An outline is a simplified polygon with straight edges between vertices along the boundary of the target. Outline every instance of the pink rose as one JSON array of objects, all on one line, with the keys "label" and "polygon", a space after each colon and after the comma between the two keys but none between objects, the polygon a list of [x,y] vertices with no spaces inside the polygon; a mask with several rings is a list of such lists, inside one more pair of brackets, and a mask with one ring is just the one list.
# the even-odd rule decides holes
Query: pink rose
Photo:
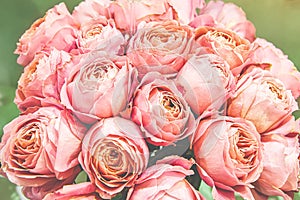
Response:
[{"label": "pink rose", "polygon": [[181,23],[187,24],[196,17],[197,13],[197,9],[200,9],[204,6],[205,2],[204,0],[189,0],[184,3],[179,0],[143,0],[137,1],[117,0],[111,4],[109,9],[113,19],[115,20],[117,27],[125,32],[130,32],[132,35],[136,30],[136,28],[140,22],[160,21],[169,20],[176,20]]},{"label": "pink rose", "polygon": [[196,44],[193,51],[197,54],[215,54],[223,58],[229,65],[234,75],[236,75],[240,73],[242,69],[242,65],[247,59],[251,49],[252,48],[249,41],[239,36],[235,33],[226,29],[210,27],[200,27],[195,29],[195,36]]},{"label": "pink rose", "polygon": [[263,158],[262,147],[260,140],[260,136],[255,127],[251,122],[240,118],[220,117],[218,117],[201,121],[192,140],[192,144],[195,158],[197,163],[199,174],[204,181],[213,188],[213,195],[214,199],[234,199],[234,192],[238,193],[245,199],[254,199],[251,192],[252,183],[258,179],[263,167],[262,158]]},{"label": "pink rose", "polygon": [[79,156],[79,161],[84,170],[86,171],[91,182],[95,184],[97,188],[96,190],[102,198],[111,198],[120,192],[126,187],[130,187],[134,185],[137,178],[145,169],[148,163],[149,151],[138,126],[131,121],[118,117],[107,118],[98,122],[92,126],[84,138],[81,152]]},{"label": "pink rose", "polygon": [[236,5],[232,3],[225,3],[222,1],[210,1],[205,7],[201,9],[200,14],[189,24],[193,27],[205,26],[209,26],[221,28],[228,29],[238,34],[240,37],[245,38],[252,42],[253,42],[255,38],[255,34],[256,30],[254,26],[251,22],[247,20],[246,15],[242,9]]},{"label": "pink rose", "polygon": [[76,62],[74,58],[66,52],[57,50],[58,49],[52,49],[49,54],[47,53],[40,53],[36,54],[32,62],[24,68],[24,71],[20,78],[18,82],[18,87],[16,92],[16,96],[14,101],[18,107],[21,111],[25,111],[27,108],[41,105],[41,101],[46,98],[52,98],[59,103],[60,99],[60,91],[63,84],[71,66]]},{"label": "pink rose", "polygon": [[282,125],[287,122],[293,117],[292,112],[297,109],[297,105],[290,91],[286,89],[283,83],[279,80],[275,78],[267,71],[263,70],[259,68],[256,68],[251,71],[243,75],[240,79],[237,84],[237,90],[234,96],[230,99],[227,112],[229,116],[237,117],[241,117],[253,122],[257,129],[259,133],[267,132]]},{"label": "pink rose", "polygon": [[81,52],[87,52],[95,50],[100,51],[104,51],[110,55],[124,55],[124,51],[125,39],[120,31],[116,29],[112,20],[107,20],[103,17],[99,17],[99,18],[91,20],[85,23],[81,24],[78,34],[77,45]]},{"label": "pink rose", "polygon": [[54,190],[66,182],[71,183],[75,178],[77,174],[80,170],[79,163],[77,158],[80,151],[81,141],[85,132],[86,128],[77,121],[68,111],[59,109],[55,107],[42,107],[32,113],[29,113],[19,116],[4,127],[4,134],[0,146],[0,153],[1,169],[10,181],[18,185],[25,186],[29,191],[40,190]]},{"label": "pink rose", "polygon": [[195,173],[190,169],[193,164],[193,162],[181,157],[175,156],[170,156],[158,161],[155,166],[154,165],[146,169],[140,177],[135,183],[134,187],[130,188],[127,196],[127,200],[131,200],[143,198],[148,200],[163,199],[186,199],[199,200],[205,198],[184,178]]},{"label": "pink rose", "polygon": [[20,39],[16,49],[14,53],[19,54],[17,62],[21,65],[25,66],[32,61],[36,53],[43,51],[49,52],[53,48],[54,48],[68,52],[75,48],[75,40],[77,33],[77,28],[74,22],[72,17],[67,9],[66,5],[63,2],[53,8],[47,11],[46,15],[34,22],[32,26],[24,33]]},{"label": "pink rose", "polygon": [[161,22],[151,22],[140,25],[137,32],[131,39],[128,47],[127,54],[133,64],[138,70],[141,75],[142,76],[150,71],[157,71],[163,74],[175,74],[179,71],[186,61],[191,49],[192,35],[191,29],[187,26],[180,25],[177,21],[163,21]]},{"label": "pink rose", "polygon": [[83,55],[78,65],[74,66],[67,80],[62,88],[61,97],[62,104],[66,105],[66,107],[72,110],[80,120],[86,123],[94,123],[97,119],[109,117],[117,115],[125,108],[127,101],[130,83],[129,82],[129,75],[130,67],[126,59],[122,57],[111,58],[103,52],[90,52],[90,53]]},{"label": "pink rose", "polygon": [[68,199],[78,200],[82,199],[83,200],[102,200],[96,192],[96,186],[93,184],[89,182],[83,182],[83,183],[68,185],[64,185],[63,188],[60,189],[52,193],[47,194],[43,199],[44,200],[70,200]]},{"label": "pink rose", "polygon": [[206,110],[218,110],[230,96],[234,93],[236,84],[234,77],[230,70],[230,66],[220,57],[216,55],[212,54],[206,54],[199,56],[194,56],[189,59],[179,72],[177,76],[177,83],[182,87],[184,99],[186,100],[195,114],[200,115]]},{"label": "pink rose", "polygon": [[292,200],[294,193],[298,191],[299,162],[298,158],[299,154],[299,142],[298,144],[299,130],[298,132],[292,133],[287,136],[283,136],[277,133],[268,135],[262,136],[263,150],[264,159],[263,161],[264,165],[263,170],[260,177],[254,184],[255,188],[258,192],[256,193],[258,198],[262,199],[263,197],[267,199],[268,196],[281,196],[287,200]]},{"label": "pink rose", "polygon": [[247,61],[248,64],[256,64],[269,65],[268,69],[274,77],[275,77],[282,81],[287,89],[292,91],[292,93],[295,99],[300,96],[300,73],[295,66],[281,50],[277,48],[271,43],[263,39],[258,38],[253,42],[258,47],[249,55],[249,59]]},{"label": "pink rose", "polygon": [[145,75],[140,84],[135,92],[133,99],[131,116],[132,120],[140,126],[145,135],[146,140],[150,143],[157,146],[167,146],[192,134],[195,127],[195,119],[188,105],[180,92],[172,80],[168,80],[158,73],[154,72]]}]

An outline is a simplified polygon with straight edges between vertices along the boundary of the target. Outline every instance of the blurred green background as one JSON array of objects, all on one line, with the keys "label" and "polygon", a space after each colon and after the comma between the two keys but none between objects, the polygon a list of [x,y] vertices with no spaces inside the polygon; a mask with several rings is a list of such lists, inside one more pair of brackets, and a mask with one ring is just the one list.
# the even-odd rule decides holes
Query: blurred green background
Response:
[{"label": "blurred green background", "polygon": [[[2,127],[18,115],[18,111],[13,103],[13,100],[18,78],[22,72],[23,68],[16,63],[17,56],[12,53],[16,47],[16,43],[25,30],[29,28],[32,23],[38,18],[43,17],[46,11],[61,1],[57,0],[1,0],[0,13],[0,136],[2,133]],[[257,36],[264,38],[274,43],[277,47],[282,49],[284,53],[288,55],[290,59],[294,62],[296,66],[300,67],[300,0],[226,0],[226,2],[233,2],[240,6],[246,13],[249,20],[253,22],[257,30]],[[0,199],[17,199],[16,195],[12,195],[15,190],[14,186],[5,179],[0,178]],[[71,12],[74,6],[78,4],[81,0],[64,0]]]}]

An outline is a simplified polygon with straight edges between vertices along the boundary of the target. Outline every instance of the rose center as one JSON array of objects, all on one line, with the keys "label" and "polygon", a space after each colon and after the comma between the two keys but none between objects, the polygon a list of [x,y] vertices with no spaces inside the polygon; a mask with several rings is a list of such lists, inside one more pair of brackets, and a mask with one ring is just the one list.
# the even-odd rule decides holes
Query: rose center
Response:
[{"label": "rose center", "polygon": [[224,44],[233,48],[237,46],[236,41],[228,34],[223,32],[213,31],[214,32],[210,32],[209,37],[213,40],[218,41],[223,44]]},{"label": "rose center", "polygon": [[230,154],[232,159],[239,164],[250,166],[254,164],[256,157],[258,148],[258,144],[255,138],[250,137],[248,136],[252,136],[250,134],[245,132],[244,130],[238,129],[236,133],[232,136],[232,141],[231,145],[233,145],[231,149],[233,149],[232,150]]},{"label": "rose center", "polygon": [[96,25],[97,26],[93,26],[89,31],[88,30],[85,37],[88,39],[94,38],[95,36],[101,34],[102,30],[102,26]]},{"label": "rose center", "polygon": [[28,156],[33,156],[39,151],[41,144],[41,140],[40,135],[41,131],[39,126],[37,123],[33,122],[33,123],[28,124],[21,128],[19,131],[15,140],[15,145],[13,150],[14,152],[14,159],[18,161],[18,163],[22,164],[27,161],[26,160],[24,156],[24,153],[28,154]]},{"label": "rose center", "polygon": [[[179,115],[181,111],[181,106],[180,102],[177,98],[173,96],[173,94],[169,92],[165,92],[165,93],[161,95],[160,103],[164,109],[166,114],[169,120],[170,119],[177,118]],[[169,118],[170,117],[172,118]]]}]

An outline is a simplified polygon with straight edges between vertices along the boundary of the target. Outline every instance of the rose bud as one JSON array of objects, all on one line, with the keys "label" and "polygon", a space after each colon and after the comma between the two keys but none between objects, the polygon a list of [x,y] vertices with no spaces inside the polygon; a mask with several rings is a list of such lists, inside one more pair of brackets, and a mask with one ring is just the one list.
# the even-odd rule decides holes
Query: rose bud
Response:
[{"label": "rose bud", "polygon": [[138,28],[137,32],[131,39],[129,43],[127,54],[131,61],[133,66],[137,68],[141,76],[145,75],[148,72],[153,71],[157,71],[163,74],[171,75],[175,74],[179,71],[186,61],[191,49],[192,35],[192,31],[188,26],[184,26],[180,25],[177,21],[165,21],[161,22],[157,22],[141,23]]},{"label": "rose bud", "polygon": [[271,43],[263,39],[257,38],[253,44],[258,47],[251,52],[246,63],[249,64],[255,65],[259,64],[264,65],[270,65],[266,69],[276,78],[282,81],[285,85],[286,89],[291,90],[294,97],[296,100],[300,95],[300,73],[295,66],[281,50],[277,48]]},{"label": "rose bud", "polygon": [[246,119],[252,122],[256,127],[259,133],[267,132],[282,125],[287,122],[293,117],[292,112],[297,109],[297,105],[290,91],[286,89],[281,81],[275,78],[267,71],[263,70],[259,68],[255,68],[249,72],[244,74],[237,83],[237,90],[234,96],[230,99],[227,111],[229,116],[237,117],[241,117]]},{"label": "rose bud", "polygon": [[16,49],[15,53],[19,55],[17,62],[21,65],[25,66],[32,61],[36,53],[41,52],[39,51],[48,52],[53,48],[64,51],[69,52],[76,47],[75,44],[76,35],[77,31],[77,27],[72,17],[64,3],[59,3],[61,4],[55,6],[52,9],[48,10],[45,16],[35,21],[29,29],[24,33],[20,39]]},{"label": "rose bud", "polygon": [[139,125],[144,133],[147,142],[157,146],[167,146],[192,134],[195,128],[195,119],[188,105],[180,92],[176,86],[173,80],[168,80],[159,73],[155,72],[152,72],[145,75],[140,84],[136,90],[133,98],[131,118],[133,121]]},{"label": "rose bud", "polygon": [[21,111],[25,111],[28,107],[41,106],[41,102],[46,98],[52,98],[59,103],[60,99],[60,92],[61,88],[70,69],[75,62],[76,64],[76,59],[74,58],[66,52],[57,50],[58,49],[52,49],[49,54],[47,53],[40,53],[36,54],[32,62],[24,68],[24,71],[20,78],[18,82],[18,87],[16,92],[16,96],[14,101],[18,107]]},{"label": "rose bud", "polygon": [[242,65],[247,58],[252,47],[251,46],[249,41],[239,36],[235,33],[227,29],[217,28],[205,26],[206,27],[200,27],[195,29],[195,40],[194,52],[199,55],[204,54],[208,54],[212,53],[217,55],[223,58],[229,65],[234,75],[236,75],[240,73],[243,67]]},{"label": "rose bud", "polygon": [[32,113],[26,113],[16,118],[4,127],[4,134],[0,146],[0,153],[1,169],[12,183],[30,188],[35,191],[40,190],[49,192],[59,187],[63,184],[73,182],[80,170],[79,163],[77,158],[81,148],[81,141],[84,135],[86,128],[77,121],[68,111],[53,107],[42,107]]},{"label": "rose bud", "polygon": [[99,17],[99,18],[89,21],[81,25],[78,34],[77,45],[80,50],[85,53],[91,51],[95,50],[100,51],[105,51],[109,55],[124,55],[124,50],[125,40],[122,34],[114,25],[112,19],[110,21],[103,17]]},{"label": "rose bud", "polygon": [[206,110],[211,110],[213,109],[218,110],[230,96],[234,93],[236,85],[234,77],[230,70],[229,65],[220,57],[216,55],[212,54],[203,54],[205,55],[191,57],[178,73],[176,80],[179,86],[183,88],[183,94],[184,98],[188,103],[195,114],[200,115]]},{"label": "rose bud", "polygon": [[163,199],[185,199],[200,200],[205,198],[196,190],[193,187],[185,178],[190,175],[195,173],[190,169],[193,164],[193,161],[187,160],[184,158],[177,156],[170,156],[156,162],[156,165],[152,165],[151,167],[147,168],[136,182],[134,186],[130,189],[127,196],[127,200],[133,200],[143,198],[148,200]]},{"label": "rose bud", "polygon": [[254,188],[257,192],[257,198],[266,198],[266,200],[268,196],[281,196],[287,200],[292,200],[294,193],[298,191],[299,162],[298,158],[299,154],[299,149],[298,136],[299,132],[293,133],[286,136],[283,136],[277,133],[268,135],[262,136],[263,152],[264,158],[263,163],[263,170],[260,177],[254,184],[255,188]]},{"label": "rose bud", "polygon": [[252,43],[255,39],[255,34],[256,30],[253,24],[248,20],[247,20],[245,12],[239,7],[233,3],[226,3],[222,1],[209,1],[205,7],[201,9],[200,13],[189,25],[196,28],[202,26],[209,26],[226,29],[230,30],[236,33],[241,37],[247,39]]},{"label": "rose bud", "polygon": [[111,58],[103,52],[92,52],[83,55],[78,65],[74,66],[67,80],[62,88],[61,97],[62,104],[66,105],[67,108],[72,110],[73,112],[82,122],[90,124],[101,118],[105,118],[117,115],[125,108],[127,101],[129,82],[128,83],[130,66],[125,58],[117,58],[113,59]]},{"label": "rose bud", "polygon": [[214,199],[234,199],[234,192],[236,192],[246,199],[254,199],[251,193],[252,183],[258,179],[262,170],[262,146],[260,140],[260,135],[255,128],[255,126],[250,122],[241,118],[235,118],[218,116],[220,117],[203,120],[200,122],[194,136],[191,141],[199,173],[202,179],[213,188],[213,195]]},{"label": "rose bud", "polygon": [[82,183],[69,185],[65,185],[60,189],[52,193],[47,194],[43,199],[44,200],[54,200],[52,199],[59,200],[70,200],[68,199],[77,200],[102,200],[96,192],[96,186],[93,184],[89,182],[84,182]]},{"label": "rose bud", "polygon": [[138,177],[145,169],[148,163],[149,151],[138,126],[131,121],[120,117],[115,117],[111,118],[107,118],[103,119],[92,126],[86,135],[83,140],[82,151],[79,156],[79,161],[87,174],[91,182],[97,186],[96,190],[102,198],[112,198],[126,187],[132,187]]}]

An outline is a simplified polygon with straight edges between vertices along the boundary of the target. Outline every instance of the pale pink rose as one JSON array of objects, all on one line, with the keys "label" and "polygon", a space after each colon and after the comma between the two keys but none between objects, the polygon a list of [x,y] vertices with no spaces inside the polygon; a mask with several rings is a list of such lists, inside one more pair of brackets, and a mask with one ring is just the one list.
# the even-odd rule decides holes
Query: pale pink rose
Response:
[{"label": "pale pink rose", "polygon": [[89,22],[89,21],[101,18],[104,18],[109,19],[110,16],[108,8],[112,1],[110,0],[83,0],[79,5],[75,7],[72,13],[72,15],[74,19],[75,22],[79,24],[84,24]]},{"label": "pale pink rose", "polygon": [[197,54],[211,54],[209,53],[215,54],[223,58],[229,65],[234,75],[236,75],[240,73],[242,69],[242,65],[247,59],[252,47],[249,41],[239,36],[235,33],[231,31],[226,29],[205,26],[201,27],[195,29],[195,37],[196,43],[193,51]]},{"label": "pale pink rose", "polygon": [[285,84],[286,89],[291,90],[293,95],[296,100],[300,95],[300,73],[295,66],[281,50],[277,48],[271,43],[264,39],[258,38],[252,43],[257,46],[255,50],[249,55],[247,62],[249,64],[255,64],[268,65],[270,66],[266,69],[270,71],[273,76],[281,80]]},{"label": "pale pink rose", "polygon": [[230,70],[230,66],[220,57],[216,55],[212,54],[203,54],[205,55],[191,57],[182,68],[177,75],[176,80],[178,84],[182,89],[184,98],[188,103],[195,114],[200,115],[206,110],[218,110],[225,102],[235,91],[236,83],[233,75]]},{"label": "pale pink rose", "polygon": [[220,117],[203,120],[200,122],[192,140],[192,145],[199,173],[201,177],[209,186],[213,187],[213,195],[214,199],[234,199],[234,192],[238,193],[245,199],[254,200],[250,189],[253,188],[252,183],[258,179],[263,167],[262,158],[263,160],[262,147],[260,140],[260,136],[255,127],[252,123],[241,118],[235,118],[218,116]]},{"label": "pale pink rose", "polygon": [[96,190],[102,198],[112,198],[126,187],[132,187],[138,177],[145,169],[148,163],[149,151],[138,126],[131,121],[120,117],[109,118],[103,119],[92,126],[86,135],[83,140],[82,150],[79,156],[79,161],[84,170],[88,174],[89,180],[97,186]]},{"label": "pale pink rose", "polygon": [[97,193],[96,192],[96,186],[93,184],[89,182],[83,182],[83,183],[68,185],[62,186],[64,187],[52,193],[47,194],[43,199],[44,200],[71,200],[69,199],[76,200],[99,200],[101,199]]},{"label": "pale pink rose", "polygon": [[193,27],[205,26],[209,26],[221,28],[228,29],[238,34],[240,37],[245,38],[252,42],[255,40],[255,34],[256,30],[253,24],[248,20],[247,20],[245,12],[241,8],[236,5],[232,3],[225,3],[222,1],[210,1],[205,7],[201,9],[200,14],[189,24]]},{"label": "pale pink rose", "polygon": [[197,9],[200,9],[204,6],[205,2],[204,0],[187,0],[183,4],[181,0],[144,0],[134,1],[122,0],[118,0],[111,3],[110,8],[110,13],[115,21],[118,28],[125,32],[128,32],[132,34],[136,31],[136,28],[140,22],[160,21],[169,20],[176,20],[183,24],[187,24],[195,18],[197,14]]},{"label": "pale pink rose", "polygon": [[36,53],[43,51],[47,52],[54,48],[68,52],[75,48],[75,40],[77,33],[77,27],[72,17],[64,3],[60,3],[60,4],[47,11],[46,15],[42,18],[35,21],[30,28],[24,33],[20,39],[16,49],[15,53],[19,55],[17,62],[21,65],[25,66],[32,61]]},{"label": "pale pink rose", "polygon": [[78,32],[77,45],[81,52],[85,52],[84,53],[95,50],[100,51],[104,51],[108,54],[117,55],[124,55],[124,51],[125,39],[120,31],[115,28],[113,20],[108,20],[104,17],[100,17],[95,19],[94,19],[82,24],[80,24],[80,28]]},{"label": "pale pink rose", "polygon": [[247,73],[243,75],[237,83],[237,90],[235,94],[229,101],[227,112],[229,116],[237,117],[241,117],[253,122],[257,129],[259,133],[267,132],[284,124],[288,122],[293,117],[291,113],[297,109],[297,105],[295,100],[292,95],[291,91],[286,89],[284,85],[280,80],[275,78],[267,71],[263,70],[259,68],[255,68]]},{"label": "pale pink rose", "polygon": [[54,107],[42,107],[32,113],[26,113],[16,118],[4,127],[4,134],[0,146],[0,153],[1,169],[12,183],[30,188],[29,190],[36,191],[54,190],[63,183],[71,183],[75,178],[80,169],[78,159],[78,155],[81,149],[81,141],[84,135],[86,128],[77,121],[68,111]]},{"label": "pale pink rose", "polygon": [[194,162],[178,156],[170,156],[158,161],[157,161],[156,165],[147,168],[136,182],[134,186],[130,189],[127,196],[127,200],[138,200],[142,197],[147,200],[166,199],[172,200],[179,199],[201,200],[205,198],[184,178],[195,173],[190,169]]},{"label": "pale pink rose", "polygon": [[68,78],[62,88],[61,95],[61,101],[67,108],[72,110],[79,119],[85,123],[94,123],[97,119],[109,117],[117,115],[125,108],[127,101],[130,83],[129,82],[129,75],[131,68],[126,58],[120,57],[112,58],[103,52],[99,52],[92,52],[82,55],[80,62],[72,70]]},{"label": "pale pink rose", "polygon": [[157,146],[167,146],[192,134],[195,128],[195,119],[187,103],[176,86],[174,80],[168,80],[158,73],[153,72],[145,75],[135,92],[133,99],[131,117],[132,120],[139,125],[144,133],[146,140],[150,143]]},{"label": "pale pink rose", "polygon": [[57,50],[58,49],[52,49],[49,54],[47,53],[40,53],[36,54],[33,60],[30,64],[25,67],[23,72],[18,82],[18,85],[14,102],[16,103],[18,107],[21,111],[25,111],[28,107],[41,106],[41,101],[46,98],[52,98],[58,102],[60,101],[60,91],[63,84],[67,76],[70,69],[75,62],[76,64],[76,59],[70,55],[66,52]]},{"label": "pale pink rose", "polygon": [[127,54],[130,59],[132,63],[138,70],[141,77],[145,74],[150,71],[157,71],[163,74],[175,74],[179,71],[186,61],[187,57],[191,50],[192,37],[192,33],[191,29],[187,26],[180,25],[177,21],[171,20],[173,21],[163,21],[157,22],[141,23],[138,29],[136,34],[132,37],[129,43]]},{"label": "pale pink rose", "polygon": [[268,135],[262,136],[263,150],[264,157],[263,164],[264,162],[264,167],[260,177],[254,184],[255,188],[258,192],[257,194],[259,198],[265,197],[267,199],[268,196],[282,196],[286,200],[292,200],[294,193],[298,191],[299,162],[298,158],[299,154],[299,144],[298,142],[299,132],[295,132],[290,134],[287,136],[283,136],[277,133]]}]

